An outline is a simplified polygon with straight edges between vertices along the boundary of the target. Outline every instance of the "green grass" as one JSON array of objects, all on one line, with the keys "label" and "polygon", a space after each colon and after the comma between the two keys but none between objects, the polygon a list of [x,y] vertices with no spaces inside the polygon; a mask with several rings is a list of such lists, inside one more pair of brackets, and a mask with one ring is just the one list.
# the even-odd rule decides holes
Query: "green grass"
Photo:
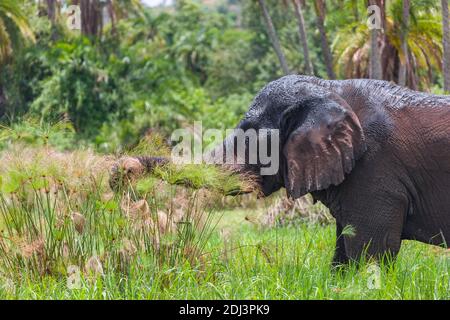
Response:
[{"label": "green grass", "polygon": [[[295,227],[262,230],[247,222],[243,217],[249,212],[237,211],[224,212],[223,220],[208,242],[206,252],[207,264],[196,268],[188,264],[180,265],[170,269],[144,273],[135,265],[126,277],[111,273],[100,276],[95,280],[84,280],[81,289],[67,289],[66,278],[46,277],[39,281],[26,281],[16,284],[2,282],[9,288],[0,290],[0,298],[49,299],[450,299],[450,257],[449,252],[414,242],[405,242],[397,261],[392,266],[381,266],[380,289],[368,289],[368,282],[372,274],[367,264],[358,268],[352,266],[344,272],[331,272],[330,261],[333,253],[334,235],[334,226],[303,225]],[[223,228],[232,229],[225,242],[223,238]]]}]

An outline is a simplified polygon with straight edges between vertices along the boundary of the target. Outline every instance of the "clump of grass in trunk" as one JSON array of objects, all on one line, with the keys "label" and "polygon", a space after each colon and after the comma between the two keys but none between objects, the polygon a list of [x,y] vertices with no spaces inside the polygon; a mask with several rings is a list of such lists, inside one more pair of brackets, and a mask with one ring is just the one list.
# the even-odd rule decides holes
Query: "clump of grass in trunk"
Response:
[{"label": "clump of grass in trunk", "polygon": [[181,166],[173,164],[169,164],[167,165],[155,168],[153,175],[171,184],[177,185],[181,185],[196,189],[205,188],[226,195],[236,195],[236,194],[249,192],[254,189],[253,183],[250,176],[246,177],[242,175],[238,175],[221,167],[210,165],[187,165]]},{"label": "clump of grass in trunk", "polygon": [[161,156],[170,157],[170,148],[168,144],[166,139],[160,134],[156,132],[151,132],[146,135],[141,139],[137,145],[133,147],[130,151],[125,153],[126,155],[131,156]]},{"label": "clump of grass in trunk", "polygon": [[[173,185],[180,185],[194,189],[200,189],[204,188],[225,195],[234,195],[251,192],[256,189],[255,178],[248,174],[237,174],[223,166],[204,164],[197,164],[179,165],[172,163],[166,163],[153,169],[150,176],[142,177],[136,177],[139,181],[140,189],[145,189],[145,185],[153,185],[152,177],[162,180]],[[156,133],[152,133],[143,138],[126,156],[151,156],[164,157],[168,158],[170,155],[170,149],[162,136]]]}]

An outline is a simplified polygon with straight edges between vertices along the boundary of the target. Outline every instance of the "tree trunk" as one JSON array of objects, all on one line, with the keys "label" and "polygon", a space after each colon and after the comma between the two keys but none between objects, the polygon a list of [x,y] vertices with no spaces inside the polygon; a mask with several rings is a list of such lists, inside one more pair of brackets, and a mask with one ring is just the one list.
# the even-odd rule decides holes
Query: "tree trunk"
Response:
[{"label": "tree trunk", "polygon": [[266,5],[265,0],[259,0],[259,4],[262,10],[264,19],[266,23],[269,36],[275,51],[277,55],[282,69],[284,74],[289,74],[289,70],[286,61],[285,57],[283,53],[280,45],[279,40],[274,27]]},{"label": "tree trunk", "polygon": [[327,36],[324,24],[325,18],[325,4],[323,0],[315,0],[316,18],[316,22],[320,33],[321,41],[322,52],[324,57],[327,73],[329,79],[335,79],[336,77],[334,72],[333,67],[332,55],[329,47],[328,42]]},{"label": "tree trunk", "polygon": [[443,20],[443,45],[444,49],[443,56],[443,68],[444,86],[444,90],[450,93],[450,36],[449,15],[448,0],[441,0]]},{"label": "tree trunk", "polygon": [[409,18],[410,4],[410,0],[403,0],[403,4],[402,23],[401,28],[402,28],[400,37],[401,43],[401,51],[403,58],[403,62],[401,58],[400,60],[398,80],[399,85],[404,86],[406,85],[407,73],[408,68],[409,70],[409,59],[407,39],[408,35],[409,27]]},{"label": "tree trunk", "polygon": [[82,34],[89,36],[98,36],[101,34],[102,20],[102,9],[101,4],[99,0],[80,0],[81,18],[81,30]]},{"label": "tree trunk", "polygon": [[56,1],[54,0],[46,0],[47,4],[47,11],[48,19],[50,20],[52,27],[55,26],[56,22]]},{"label": "tree trunk", "polygon": [[377,29],[373,29],[370,33],[370,38],[371,42],[370,49],[370,62],[369,77],[372,79],[383,79],[382,75],[381,56],[378,43],[378,35],[379,31]]},{"label": "tree trunk", "polygon": [[116,22],[116,15],[114,9],[112,0],[108,0],[107,2],[107,6],[108,14],[111,20],[111,27],[112,33],[113,35],[117,35]]},{"label": "tree trunk", "polygon": [[302,9],[300,0],[292,0],[293,6],[294,4],[294,9],[298,23],[299,33],[299,38],[303,48],[303,53],[305,65],[305,73],[309,75],[313,75],[313,68],[311,60],[309,54],[309,50],[307,40],[307,36],[306,29],[304,21]]},{"label": "tree trunk", "polygon": [[369,77],[372,79],[383,79],[382,65],[381,60],[381,50],[379,42],[383,36],[382,31],[384,27],[384,14],[383,16],[384,8],[384,0],[368,0],[369,5],[376,5],[380,8],[381,14],[381,30],[375,28],[370,31],[370,60]]},{"label": "tree trunk", "polygon": [[56,40],[57,36],[56,21],[56,0],[46,0],[47,4],[47,14],[49,21],[50,19],[51,27],[51,38],[52,40]]}]

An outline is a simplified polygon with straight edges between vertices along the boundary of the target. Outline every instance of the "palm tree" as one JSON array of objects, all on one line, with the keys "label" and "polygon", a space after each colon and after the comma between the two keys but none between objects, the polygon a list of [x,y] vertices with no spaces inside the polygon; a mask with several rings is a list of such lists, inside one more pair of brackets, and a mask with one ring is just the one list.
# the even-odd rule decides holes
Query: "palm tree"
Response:
[{"label": "palm tree", "polygon": [[[34,36],[28,24],[27,20],[20,7],[20,3],[16,0],[0,0],[0,67],[7,62],[12,56],[13,51],[18,47],[23,39],[34,41]],[[5,109],[4,106],[6,99],[2,84],[0,82],[0,116],[4,114]]]},{"label": "palm tree", "polygon": [[305,63],[305,73],[308,74],[312,75],[313,73],[313,68],[309,53],[308,45],[307,40],[307,36],[306,29],[303,16],[302,4],[301,4],[300,0],[292,0],[296,17],[298,22],[299,34],[300,43],[302,44],[303,52]]},{"label": "palm tree", "polygon": [[444,52],[443,59],[443,65],[444,87],[444,91],[450,92],[450,34],[449,17],[448,0],[441,0],[442,11],[443,41],[443,48]]},{"label": "palm tree", "polygon": [[0,0],[0,65],[10,58],[14,49],[20,44],[22,39],[25,39],[34,41],[34,37],[26,18],[21,9],[20,4],[17,0]]},{"label": "palm tree", "polygon": [[115,32],[115,29],[117,20],[128,17],[129,13],[140,13],[142,8],[141,0],[72,0],[72,4],[76,5],[80,5],[81,13],[81,33],[88,36],[100,36],[104,27],[103,10],[105,8],[111,21],[112,31]]},{"label": "palm tree", "polygon": [[326,11],[325,2],[322,0],[315,0],[316,21],[319,31],[321,39],[322,52],[324,57],[327,73],[329,79],[335,79],[336,77],[333,68],[333,61],[331,51],[329,45],[324,23],[325,19]]},{"label": "palm tree", "polygon": [[106,5],[109,17],[110,17],[111,21],[111,25],[112,33],[115,34],[117,33],[116,26],[117,16],[116,11],[114,7],[114,2],[111,0],[107,0],[107,4]]},{"label": "palm tree", "polygon": [[57,26],[56,28],[57,22],[57,13],[58,9],[57,5],[56,0],[46,0],[47,6],[47,14],[49,21],[50,19],[51,27],[51,37],[54,41],[55,40],[57,36]]},{"label": "palm tree", "polygon": [[[433,71],[442,69],[442,28],[441,23],[436,17],[435,13],[439,6],[432,0],[412,0],[410,4],[410,21],[406,40],[409,64],[406,65],[406,86],[417,89],[419,85],[424,89],[428,88],[433,79]],[[367,78],[370,74],[370,56],[371,41],[369,28],[364,24],[351,24],[338,31],[332,45],[336,60],[336,70],[341,76],[351,78]],[[402,54],[401,41],[401,20],[403,7],[401,1],[391,1],[386,9],[386,14],[384,20],[384,42],[380,50],[382,71],[384,80],[398,82],[398,72]]]},{"label": "palm tree", "polygon": [[382,31],[384,27],[385,23],[384,24],[385,11],[384,0],[369,0],[368,3],[370,5],[375,5],[380,8],[381,20],[381,30],[376,28],[372,28],[370,32],[370,62],[369,77],[372,79],[383,79],[383,76],[381,60],[381,52],[380,43],[384,44],[385,42],[384,36]]},{"label": "palm tree", "polygon": [[112,9],[117,20],[123,19],[129,17],[130,13],[137,14],[141,13],[143,8],[142,5],[141,0],[107,0],[108,5],[110,5]]},{"label": "palm tree", "polygon": [[56,0],[46,0],[47,6],[47,15],[51,23],[52,27],[54,27],[56,23]]},{"label": "palm tree", "polygon": [[103,3],[98,0],[80,0],[81,18],[81,31],[84,35],[91,36],[98,36],[101,34],[103,25],[102,7]]},{"label": "palm tree", "polygon": [[285,57],[282,51],[280,43],[273,24],[272,20],[270,16],[266,5],[265,0],[259,0],[259,4],[263,13],[263,16],[266,23],[268,34],[275,51],[277,55],[282,69],[284,74],[289,74],[289,71]]},{"label": "palm tree", "polygon": [[406,86],[406,75],[409,63],[407,37],[409,26],[410,0],[402,0],[403,5],[402,16],[400,36],[401,45],[400,56],[400,62],[398,79],[398,83],[402,86]]}]

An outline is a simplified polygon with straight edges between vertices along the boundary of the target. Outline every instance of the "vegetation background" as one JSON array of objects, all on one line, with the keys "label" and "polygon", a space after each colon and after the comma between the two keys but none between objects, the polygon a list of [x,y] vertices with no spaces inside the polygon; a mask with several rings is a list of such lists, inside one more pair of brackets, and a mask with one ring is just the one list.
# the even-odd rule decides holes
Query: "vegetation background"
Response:
[{"label": "vegetation background", "polygon": [[[151,177],[137,182],[119,194],[112,194],[107,184],[108,169],[118,155],[145,153],[159,155],[169,151],[168,137],[173,130],[201,120],[204,128],[233,128],[244,114],[255,94],[268,82],[286,74],[308,74],[328,79],[365,78],[383,79],[418,90],[441,94],[450,93],[450,36],[448,0],[173,0],[152,8],[137,0],[0,0],[0,296],[8,298],[319,298],[419,298],[449,299],[449,251],[408,242],[396,263],[374,270],[370,260],[343,273],[330,271],[334,237],[333,222],[323,207],[311,204],[308,198],[289,203],[277,195],[265,200],[256,200],[254,196],[223,197],[224,190],[237,181],[209,168],[162,172],[159,178]],[[382,30],[368,29],[368,5],[379,5]],[[79,6],[80,30],[73,30],[76,14],[71,5]],[[191,188],[176,187],[176,181],[191,180]]]}]

